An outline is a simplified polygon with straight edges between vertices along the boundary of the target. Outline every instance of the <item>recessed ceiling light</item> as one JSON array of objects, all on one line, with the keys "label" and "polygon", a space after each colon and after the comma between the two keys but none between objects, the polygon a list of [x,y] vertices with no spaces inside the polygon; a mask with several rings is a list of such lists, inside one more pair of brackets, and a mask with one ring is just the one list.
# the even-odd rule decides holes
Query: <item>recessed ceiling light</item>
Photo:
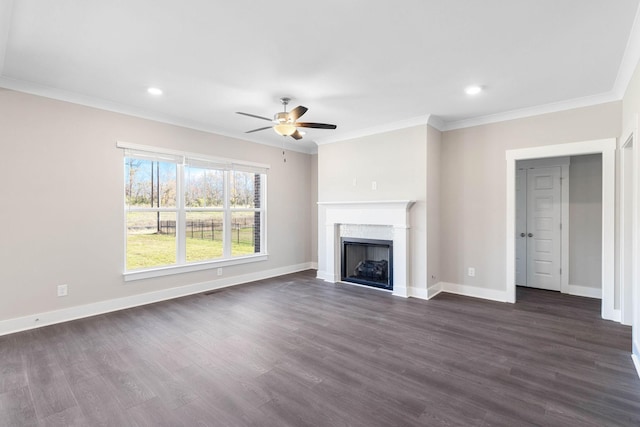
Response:
[{"label": "recessed ceiling light", "polygon": [[477,85],[473,85],[465,88],[465,93],[469,95],[475,95],[479,94],[482,90],[482,87]]},{"label": "recessed ceiling light", "polygon": [[154,95],[158,96],[163,94],[163,92],[161,89],[153,87],[149,87],[147,90],[148,93]]}]

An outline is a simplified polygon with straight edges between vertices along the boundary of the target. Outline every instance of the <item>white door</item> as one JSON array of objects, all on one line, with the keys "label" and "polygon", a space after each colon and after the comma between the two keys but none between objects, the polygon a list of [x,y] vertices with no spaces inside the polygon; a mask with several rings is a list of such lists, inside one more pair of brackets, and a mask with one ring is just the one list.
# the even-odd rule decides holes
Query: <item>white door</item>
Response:
[{"label": "white door", "polygon": [[526,235],[527,231],[527,212],[526,208],[527,204],[527,169],[518,169],[516,172],[516,225],[515,246],[516,260],[515,264],[516,276],[516,285],[527,286],[527,239]]},{"label": "white door", "polygon": [[527,270],[527,286],[544,289],[560,291],[561,287],[560,279],[561,233],[561,167],[547,167],[527,170]]}]

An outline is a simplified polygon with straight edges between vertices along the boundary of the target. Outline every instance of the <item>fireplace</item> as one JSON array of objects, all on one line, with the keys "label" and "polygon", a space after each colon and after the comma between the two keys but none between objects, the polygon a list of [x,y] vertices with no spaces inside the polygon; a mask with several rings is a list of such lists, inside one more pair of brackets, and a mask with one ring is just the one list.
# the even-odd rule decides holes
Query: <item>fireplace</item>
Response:
[{"label": "fireplace", "polygon": [[318,242],[318,278],[333,283],[341,281],[342,273],[342,238],[360,238],[384,240],[393,242],[393,260],[389,259],[389,275],[393,289],[393,295],[404,297],[409,297],[410,279],[410,222],[409,210],[415,202],[411,200],[393,200],[389,201],[350,201],[318,202],[318,223],[320,224]]},{"label": "fireplace", "polygon": [[355,283],[389,290],[393,290],[393,242],[389,240],[380,240],[346,237],[341,237],[341,280],[347,282]]}]

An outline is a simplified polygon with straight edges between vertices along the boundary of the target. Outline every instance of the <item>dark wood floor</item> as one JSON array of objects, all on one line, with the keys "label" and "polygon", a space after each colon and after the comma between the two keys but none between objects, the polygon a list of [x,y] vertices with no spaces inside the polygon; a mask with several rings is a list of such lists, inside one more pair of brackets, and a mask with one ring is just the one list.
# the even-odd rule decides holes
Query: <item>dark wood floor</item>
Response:
[{"label": "dark wood floor", "polygon": [[314,279],[315,272],[311,271],[1,337],[0,338],[0,426],[381,426],[446,425],[475,426],[506,425],[591,426],[640,425],[640,383],[630,357],[630,328],[599,319],[599,301],[543,291],[518,289],[518,304],[504,304],[445,294],[428,301],[394,297],[384,292],[346,285],[332,285]]}]

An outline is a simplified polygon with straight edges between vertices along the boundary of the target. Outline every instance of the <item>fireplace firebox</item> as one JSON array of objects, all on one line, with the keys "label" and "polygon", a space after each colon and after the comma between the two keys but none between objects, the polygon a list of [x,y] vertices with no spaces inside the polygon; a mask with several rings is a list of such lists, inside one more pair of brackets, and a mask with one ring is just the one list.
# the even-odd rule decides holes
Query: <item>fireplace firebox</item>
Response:
[{"label": "fireplace firebox", "polygon": [[379,240],[345,237],[341,237],[341,253],[342,257],[341,268],[341,281],[350,282],[389,290],[393,290],[393,242],[388,240]]}]

